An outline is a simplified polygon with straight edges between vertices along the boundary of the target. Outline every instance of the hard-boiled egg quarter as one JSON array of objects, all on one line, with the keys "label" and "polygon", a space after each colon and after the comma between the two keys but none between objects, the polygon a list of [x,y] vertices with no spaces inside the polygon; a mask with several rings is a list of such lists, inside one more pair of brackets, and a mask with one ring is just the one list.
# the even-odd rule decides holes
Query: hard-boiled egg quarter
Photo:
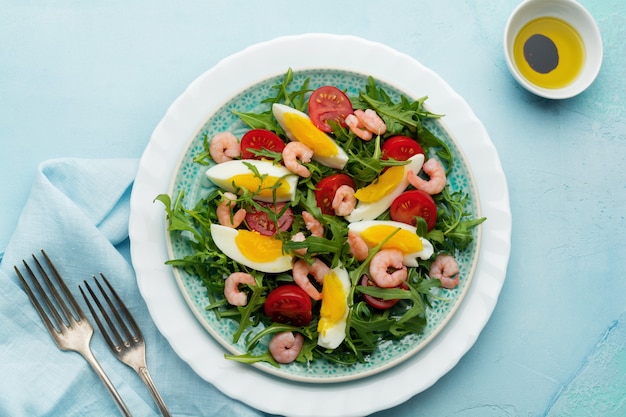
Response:
[{"label": "hard-boiled egg quarter", "polygon": [[295,195],[299,178],[284,167],[267,160],[251,160],[233,160],[211,166],[206,172],[206,176],[217,186],[227,191],[235,193],[241,193],[241,189],[245,189],[255,194],[254,200],[270,202],[281,202],[293,200]]},{"label": "hard-boiled egg quarter", "polygon": [[307,114],[291,107],[281,104],[275,103],[272,107],[274,116],[290,140],[301,142],[313,150],[313,159],[326,166],[337,169],[343,169],[348,161],[348,157],[345,151],[337,144],[335,140],[315,126]]},{"label": "hard-boiled egg quarter", "polygon": [[408,159],[408,163],[404,165],[392,166],[388,168],[372,183],[356,191],[355,195],[357,203],[354,209],[345,219],[350,222],[375,219],[377,217],[390,207],[394,199],[400,195],[408,186],[407,171],[412,170],[416,173],[420,171],[424,161],[424,154],[417,154]]},{"label": "hard-boiled egg quarter", "polygon": [[228,257],[246,266],[262,272],[273,273],[277,273],[287,271],[292,268],[292,255],[283,254],[282,241],[272,236],[265,236],[255,231],[251,231],[243,229],[236,229],[216,224],[212,224],[210,229],[213,240],[218,248]]},{"label": "hard-boiled egg quarter", "polygon": [[322,287],[322,296],[320,312],[320,318],[318,324],[318,345],[328,349],[334,349],[342,343],[346,336],[346,322],[349,310],[348,299],[351,285],[348,272],[339,265],[324,276]]},{"label": "hard-boiled egg quarter", "polygon": [[348,227],[349,232],[353,232],[360,236],[370,249],[377,246],[384,241],[382,249],[396,249],[402,252],[404,265],[411,267],[418,267],[418,258],[424,260],[428,259],[434,254],[434,249],[430,241],[417,235],[417,231],[416,227],[400,222],[380,220],[367,220],[351,223]]}]

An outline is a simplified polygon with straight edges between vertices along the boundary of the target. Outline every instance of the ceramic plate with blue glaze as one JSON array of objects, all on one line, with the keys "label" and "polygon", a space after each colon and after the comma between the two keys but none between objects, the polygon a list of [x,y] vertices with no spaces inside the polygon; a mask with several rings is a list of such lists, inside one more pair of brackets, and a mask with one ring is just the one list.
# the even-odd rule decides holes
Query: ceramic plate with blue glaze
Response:
[{"label": "ceramic plate with blue glaze", "polygon": [[[296,362],[277,368],[264,362],[254,364],[260,369],[281,377],[307,382],[338,382],[368,376],[400,363],[421,349],[442,329],[456,310],[470,285],[476,263],[480,240],[480,227],[474,229],[474,242],[457,256],[461,272],[461,284],[453,290],[437,289],[431,308],[427,310],[427,326],[422,333],[409,335],[398,341],[384,343],[384,348],[377,350],[366,362],[344,367],[321,358],[307,364]],[[223,131],[229,131],[239,138],[250,129],[235,113],[262,112],[269,110],[269,104],[262,101],[275,94],[271,87],[281,83],[283,75],[263,80],[235,95],[214,113],[207,115],[207,120],[193,137],[184,153],[174,176],[170,194],[174,199],[181,191],[185,194],[184,207],[192,207],[201,199],[214,189],[204,174],[208,166],[193,161],[204,151],[203,140]],[[246,352],[245,342],[247,331],[237,344],[232,342],[232,336],[236,333],[238,323],[229,319],[218,319],[214,311],[205,309],[210,304],[205,288],[198,277],[190,274],[181,269],[173,269],[179,286],[194,313],[210,334],[232,354],[242,354]],[[424,125],[446,142],[452,152],[455,162],[448,179],[451,191],[461,190],[469,195],[466,211],[474,218],[480,218],[479,200],[471,171],[460,148],[445,126],[445,118],[438,120],[426,120]],[[320,68],[294,72],[293,86],[300,86],[308,77],[310,90],[325,85],[333,85],[347,92],[347,96],[356,96],[367,84],[367,74]],[[180,259],[193,253],[186,238],[177,231],[168,234],[172,259]],[[402,92],[380,82],[379,87],[384,88],[394,102],[399,102]],[[268,340],[263,340],[257,350],[259,354],[267,349]],[[408,96],[412,101],[421,98]]]},{"label": "ceramic plate with blue glaze", "polygon": [[[311,34],[281,38],[253,46],[224,60],[194,81],[172,105],[156,129],[142,157],[131,200],[130,238],[132,259],[141,293],[155,322],[174,350],[202,377],[230,396],[269,413],[289,415],[347,416],[367,414],[396,405],[430,386],[454,366],[473,344],[492,312],[504,280],[510,247],[510,213],[506,181],[496,152],[484,128],[464,100],[437,75],[412,58],[380,44],[349,36]],[[408,336],[397,342],[386,342],[367,363],[349,367],[342,367],[319,360],[306,365],[294,364],[274,368],[267,364],[247,365],[224,359],[224,352],[241,353],[246,348],[230,341],[236,325],[206,312],[206,292],[198,278],[173,269],[164,263],[189,251],[183,239],[166,231],[166,220],[162,204],[153,202],[157,194],[186,191],[186,204],[192,204],[208,192],[210,185],[204,178],[205,167],[193,162],[193,157],[202,150],[202,137],[228,129],[239,136],[247,127],[232,114],[233,109],[245,112],[262,110],[261,100],[270,95],[270,87],[280,81],[288,68],[293,68],[296,85],[309,76],[311,89],[327,83],[347,90],[350,96],[363,87],[369,74],[395,98],[401,94],[414,99],[427,95],[429,111],[446,115],[439,121],[429,121],[428,127],[448,143],[456,160],[449,183],[453,190],[462,189],[471,196],[467,208],[475,217],[487,216],[487,221],[477,229],[474,243],[459,257],[463,278],[454,291],[441,290],[428,314],[428,325],[422,334]],[[379,384],[391,378],[394,384]]]}]

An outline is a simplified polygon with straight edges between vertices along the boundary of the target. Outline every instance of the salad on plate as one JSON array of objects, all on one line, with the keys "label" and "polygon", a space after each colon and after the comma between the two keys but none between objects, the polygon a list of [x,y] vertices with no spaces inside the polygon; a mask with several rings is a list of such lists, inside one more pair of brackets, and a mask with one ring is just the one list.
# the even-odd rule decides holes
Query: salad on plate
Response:
[{"label": "salad on plate", "polygon": [[356,94],[330,84],[311,88],[308,76],[297,83],[290,69],[251,112],[230,110],[247,128],[242,132],[227,129],[203,133],[202,148],[193,156],[193,162],[202,166],[203,190],[192,202],[186,201],[185,190],[155,197],[165,206],[169,233],[184,242],[185,253],[167,263],[195,277],[206,290],[208,313],[232,326],[226,358],[246,363],[266,363],[276,367],[322,362],[346,366],[367,363],[384,346],[422,334],[429,324],[429,311],[434,304],[445,303],[459,284],[472,278],[459,260],[475,242],[477,226],[487,219],[473,215],[469,192],[459,185],[450,186],[449,176],[455,165],[455,152],[427,124],[443,116],[427,111],[425,97],[415,100],[401,95],[396,98],[370,76]]}]

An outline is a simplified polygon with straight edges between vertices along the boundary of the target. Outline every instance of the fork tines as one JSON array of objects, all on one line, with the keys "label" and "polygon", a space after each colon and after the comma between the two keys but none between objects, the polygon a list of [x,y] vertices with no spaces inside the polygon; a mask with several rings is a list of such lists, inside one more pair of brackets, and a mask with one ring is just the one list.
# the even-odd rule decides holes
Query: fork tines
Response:
[{"label": "fork tines", "polygon": [[[36,275],[27,262],[23,259],[23,264],[33,284],[37,294],[33,290],[24,277],[18,268],[14,266],[15,271],[23,286],[26,291],[29,298],[52,336],[56,339],[55,335],[61,332],[64,327],[71,327],[73,323],[84,321],[88,326],[88,322],[82,310],[72,295],[64,281],[44,250],[40,250],[46,262],[47,268],[43,266],[33,253],[32,256],[46,289],[42,285]],[[56,285],[51,281],[50,274],[54,278]],[[45,307],[40,303],[39,299],[43,300]],[[49,317],[54,317],[54,325]],[[47,295],[52,293],[52,298]],[[73,311],[69,308],[73,307]],[[62,294],[58,292],[61,290]]]},{"label": "fork tines", "polygon": [[[97,277],[93,276],[94,280],[107,305],[104,305],[96,295],[87,281],[84,281],[84,284],[98,308],[102,317],[108,326],[105,326],[81,287],[80,290],[92,315],[101,331],[106,342],[112,350],[119,352],[122,345],[128,346],[132,341],[137,342],[143,338],[139,328],[131,314],[114,289],[104,275],[99,273],[106,286],[107,290],[103,287]],[[112,321],[111,314],[112,314],[117,324]],[[124,317],[120,316],[120,311],[123,313]],[[118,329],[124,334],[122,335]]]}]

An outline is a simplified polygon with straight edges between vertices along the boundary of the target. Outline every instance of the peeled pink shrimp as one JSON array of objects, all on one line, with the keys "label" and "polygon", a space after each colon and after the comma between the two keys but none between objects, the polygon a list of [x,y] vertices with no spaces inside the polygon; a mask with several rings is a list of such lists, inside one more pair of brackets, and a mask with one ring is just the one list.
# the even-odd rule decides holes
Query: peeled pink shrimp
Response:
[{"label": "peeled pink shrimp", "polygon": [[[305,223],[306,228],[311,232],[311,235],[319,237],[323,237],[324,233],[324,228],[322,224],[312,215],[306,211],[301,212],[303,219]],[[303,242],[306,238],[303,232],[299,232],[291,236],[291,240],[295,242]],[[293,251],[300,255],[305,255],[307,251],[307,248],[301,248]]]},{"label": "peeled pink shrimp", "polygon": [[324,228],[322,224],[311,214],[306,211],[302,211],[302,217],[305,223],[306,228],[310,231],[313,236],[319,237],[323,237],[324,233]]},{"label": "peeled pink shrimp", "polygon": [[354,114],[346,116],[345,122],[352,132],[356,134],[360,138],[367,141],[371,140],[374,134],[381,135],[386,132],[386,125],[374,110],[370,109],[366,109],[365,111],[359,109],[354,111]]},{"label": "peeled pink shrimp", "polygon": [[355,195],[355,190],[348,185],[342,185],[336,190],[335,195],[332,202],[332,207],[335,212],[336,216],[346,216],[350,214],[354,209],[356,205],[357,201]]},{"label": "peeled pink shrimp", "polygon": [[460,281],[458,264],[456,260],[453,256],[439,254],[431,265],[429,272],[429,277],[441,280],[441,286],[448,289],[453,289],[458,285]]},{"label": "peeled pink shrimp", "polygon": [[218,220],[221,225],[233,228],[237,227],[242,223],[245,218],[246,214],[246,210],[242,208],[238,210],[232,215],[232,210],[235,205],[235,202],[237,198],[235,194],[228,192],[224,192],[224,201],[218,204],[216,211],[216,213]]},{"label": "peeled pink shrimp", "polygon": [[323,282],[324,276],[330,272],[330,268],[319,259],[314,260],[313,264],[309,264],[306,260],[300,259],[294,263],[292,271],[294,282],[304,290],[309,296],[315,300],[320,300],[321,296],[320,292],[314,286],[309,279],[310,274],[316,281],[321,284]]},{"label": "peeled pink shrimp", "polygon": [[361,110],[355,110],[354,113],[360,122],[362,126],[372,133],[378,135],[383,135],[386,131],[386,125],[380,117],[374,110],[370,109],[366,109],[365,111]]},{"label": "peeled pink shrimp", "polygon": [[301,142],[289,142],[285,147],[282,152],[283,161],[286,168],[292,172],[302,177],[307,178],[310,176],[310,171],[303,165],[298,162],[298,160],[303,163],[307,163],[311,161],[313,154],[313,150]]},{"label": "peeled pink shrimp", "polygon": [[241,152],[238,140],[231,132],[222,132],[213,136],[209,145],[209,152],[212,159],[217,163],[221,163],[229,161],[240,156]]},{"label": "peeled pink shrimp", "polygon": [[[303,242],[306,238],[303,232],[297,232],[296,234],[292,235],[291,240],[291,241],[296,242]],[[307,250],[306,246],[305,248],[294,249],[293,252],[303,256],[306,254]]]},{"label": "peeled pink shrimp", "polygon": [[445,170],[441,164],[437,159],[431,158],[422,165],[422,170],[431,177],[427,181],[421,178],[412,170],[408,170],[407,174],[407,178],[410,184],[419,189],[431,195],[438,194],[445,188],[446,182],[446,177]]},{"label": "peeled pink shrimp", "polygon": [[239,290],[239,285],[241,284],[256,285],[255,280],[253,276],[249,274],[241,272],[234,272],[225,281],[224,294],[229,304],[236,306],[245,306],[247,303],[247,295]]},{"label": "peeled pink shrimp", "polygon": [[285,364],[293,362],[298,356],[303,346],[304,338],[301,333],[292,334],[294,333],[288,331],[286,332],[276,333],[272,338],[269,344],[269,350],[273,358],[280,363]]},{"label": "peeled pink shrimp", "polygon": [[[396,287],[406,281],[408,275],[406,266],[403,263],[403,254],[399,250],[393,249],[384,249],[375,254],[372,258],[369,269],[371,279],[380,287],[387,288]],[[392,269],[396,269],[392,272],[388,272]]]},{"label": "peeled pink shrimp", "polygon": [[367,245],[363,239],[359,235],[354,232],[348,232],[348,243],[352,254],[358,261],[362,261],[366,259],[369,254],[369,249]]},{"label": "peeled pink shrimp", "polygon": [[367,141],[371,140],[373,138],[373,134],[363,126],[355,114],[350,114],[345,118],[345,122],[352,132],[356,134],[360,139]]}]

